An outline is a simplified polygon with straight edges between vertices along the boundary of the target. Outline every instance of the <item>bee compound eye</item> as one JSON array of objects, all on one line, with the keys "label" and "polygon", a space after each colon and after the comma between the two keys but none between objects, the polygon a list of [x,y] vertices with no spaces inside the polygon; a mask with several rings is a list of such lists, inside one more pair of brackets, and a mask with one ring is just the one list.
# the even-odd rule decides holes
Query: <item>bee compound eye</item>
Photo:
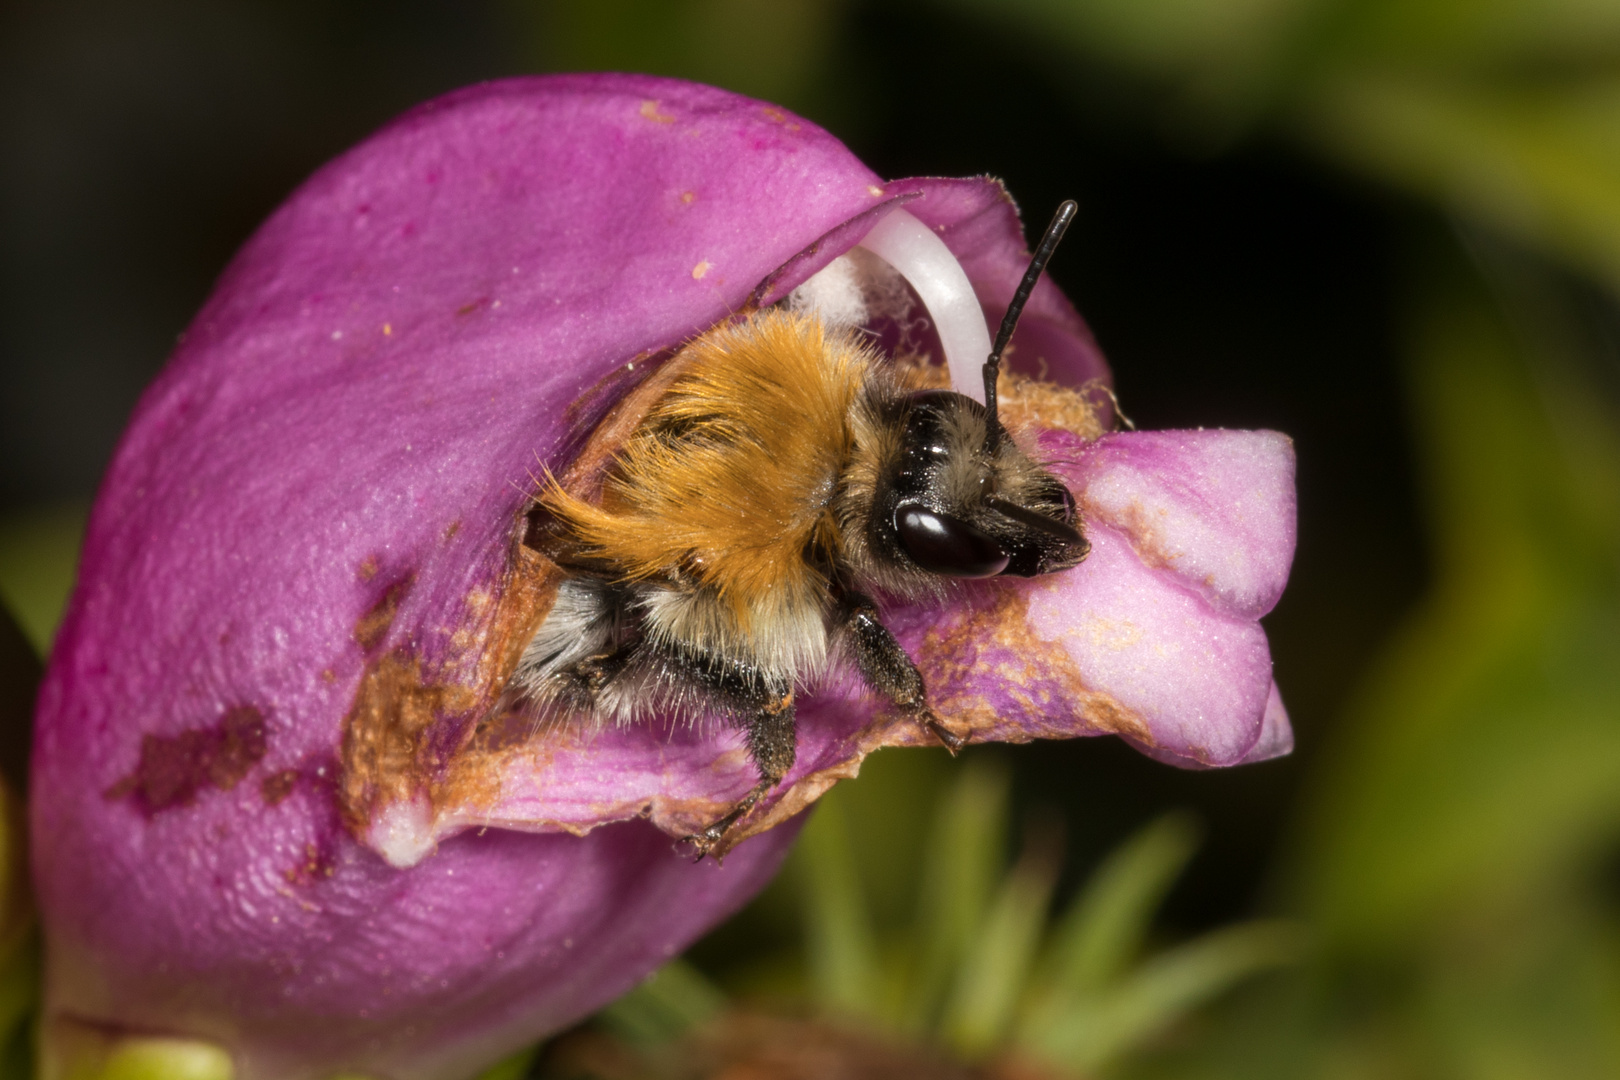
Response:
[{"label": "bee compound eye", "polygon": [[1008,566],[1009,556],[992,536],[968,522],[948,515],[936,513],[917,506],[902,506],[896,509],[895,527],[901,546],[914,563],[926,571],[952,577],[977,578],[996,576]]}]

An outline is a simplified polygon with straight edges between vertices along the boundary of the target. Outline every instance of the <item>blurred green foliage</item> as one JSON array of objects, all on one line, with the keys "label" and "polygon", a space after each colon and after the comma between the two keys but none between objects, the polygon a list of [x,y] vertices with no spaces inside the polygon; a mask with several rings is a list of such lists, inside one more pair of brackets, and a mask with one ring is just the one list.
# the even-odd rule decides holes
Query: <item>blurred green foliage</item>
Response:
[{"label": "blurred green foliage", "polygon": [[511,0],[509,7],[530,44],[530,52],[546,70],[614,70],[676,76],[719,85],[771,101],[790,104],[800,103],[822,77],[837,41],[835,34],[844,4],[839,0],[689,0],[650,3],[643,0],[565,0],[542,3]]},{"label": "blurred green foliage", "polygon": [[46,655],[74,579],[87,508],[80,503],[26,510],[0,519],[0,604],[10,612],[41,659]]},{"label": "blurred green foliage", "polygon": [[[216,1045],[188,1039],[130,1034],[114,1034],[83,1026],[54,1042],[59,1059],[44,1071],[53,1080],[233,1080],[235,1070],[229,1054]],[[332,1078],[336,1080],[365,1080],[361,1078]]]},{"label": "blurred green foliage", "polygon": [[[1196,1008],[1259,971],[1294,962],[1304,952],[1300,928],[1271,919],[1224,928],[1168,948],[1149,948],[1152,915],[1195,848],[1193,827],[1179,814],[1163,818],[1140,831],[1099,866],[1066,910],[1049,918],[1062,851],[1049,824],[1032,826],[1022,855],[1007,866],[1008,775],[976,756],[926,803],[930,832],[909,897],[913,911],[880,917],[863,886],[862,857],[893,848],[891,821],[856,821],[861,802],[886,801],[916,781],[905,769],[889,771],[890,754],[857,785],[844,785],[822,799],[777,890],[797,900],[803,927],[801,949],[765,961],[741,986],[744,998],[767,996],[778,1008],[945,1050],[963,1062],[999,1066],[1015,1062],[1058,1076],[1086,1076],[1115,1063]],[[676,960],[598,1016],[597,1024],[643,1055],[657,1055],[690,1034],[727,1021],[727,998],[690,964]]]},{"label": "blurred green foliage", "polygon": [[[39,995],[40,947],[27,871],[27,829],[21,793],[26,785],[26,750],[33,681],[46,654],[72,586],[85,514],[82,504],[21,513],[0,520],[0,620],[5,623],[0,639],[0,682],[5,715],[0,716],[0,1079],[21,1080],[34,1075],[32,1022]],[[136,1055],[121,1065],[117,1077],[153,1075]],[[35,656],[20,655],[31,646]]]},{"label": "blurred green foliage", "polygon": [[[1141,960],[1146,932],[1154,910],[1193,850],[1190,826],[1175,816],[1149,826],[1103,863],[1067,911],[1048,922],[1062,855],[1050,822],[1031,826],[1022,856],[1006,867],[1007,776],[975,758],[937,799],[914,895],[915,915],[883,925],[873,919],[858,874],[854,849],[885,825],[851,815],[842,789],[824,798],[794,854],[786,881],[804,900],[810,998],[822,1011],[942,1045],[967,1061],[1013,1056],[1038,1060],[1083,1073],[1120,1055],[1185,1012],[1256,970],[1284,961],[1297,949],[1290,929],[1265,923],[1220,931]],[[867,801],[888,785],[882,771],[864,781]]]},{"label": "blurred green foliage", "polygon": [[1165,93],[1170,105],[1156,118],[1171,135],[1212,153],[1257,130],[1283,132],[1353,171],[1397,185],[1446,210],[1579,266],[1620,287],[1620,6],[1606,0],[1171,0],[1157,4],[1121,0],[951,0],[952,4],[1025,27],[1033,50],[1069,58],[1092,60]]},{"label": "blurred green foliage", "polygon": [[1598,386],[1605,358],[1586,303],[1611,303],[1546,263],[1477,237],[1433,236],[1414,244],[1409,356],[1413,397],[1419,408],[1439,573],[1437,586],[1370,675],[1329,748],[1278,874],[1280,903],[1307,920],[1321,948],[1313,965],[1262,988],[1215,1024],[1210,1042],[1143,1070],[1163,1076],[1502,1077],[1604,1077],[1620,1075],[1620,924],[1612,879],[1620,805],[1620,425]]},{"label": "blurred green foliage", "polygon": [[28,877],[27,834],[23,796],[26,785],[27,750],[33,689],[72,581],[83,517],[82,508],[31,514],[0,520],[0,1079],[23,1080],[34,1075],[32,1022],[39,994],[40,947]]},{"label": "blurred green foliage", "polygon": [[523,1080],[528,1076],[538,1054],[538,1048],[528,1048],[502,1061],[479,1075],[475,1080]]},{"label": "blurred green foliage", "polygon": [[647,1049],[662,1046],[718,1015],[726,1007],[726,996],[697,970],[684,962],[677,960],[654,972],[633,990],[598,1014],[598,1022],[614,1035],[632,1047]]}]

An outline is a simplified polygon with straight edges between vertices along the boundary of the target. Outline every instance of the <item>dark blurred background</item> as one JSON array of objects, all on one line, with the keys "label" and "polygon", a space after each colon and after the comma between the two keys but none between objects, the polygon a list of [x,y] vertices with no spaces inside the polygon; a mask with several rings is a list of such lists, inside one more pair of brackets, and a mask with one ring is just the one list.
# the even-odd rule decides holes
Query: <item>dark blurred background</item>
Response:
[{"label": "dark blurred background", "polygon": [[[1108,739],[973,751],[1015,774],[1013,821],[1054,814],[1066,821],[1065,896],[1107,850],[1170,807],[1194,812],[1205,841],[1169,899],[1158,933],[1169,939],[1263,911],[1304,919],[1321,947],[1310,962],[1233,998],[1210,1033],[1130,1066],[1188,1075],[1620,1076],[1620,858],[1620,392],[1613,299],[1620,268],[1620,5],[1593,2],[1270,0],[749,0],[328,3],[256,0],[10,0],[0,12],[0,588],[28,640],[44,645],[71,568],[71,536],[128,413],[235,247],[305,175],[406,107],[466,83],[534,71],[620,69],[682,75],[783,103],[832,130],[883,176],[995,174],[1037,223],[1064,196],[1079,199],[1080,218],[1051,272],[1087,318],[1113,366],[1121,403],[1140,427],[1267,427],[1290,433],[1299,452],[1300,542],[1289,591],[1266,623],[1299,745],[1293,758],[1225,772],[1177,772]],[[769,899],[693,954],[715,976],[783,931]],[[951,769],[938,754],[892,783],[935,790]],[[850,800],[862,814],[904,813]]]}]

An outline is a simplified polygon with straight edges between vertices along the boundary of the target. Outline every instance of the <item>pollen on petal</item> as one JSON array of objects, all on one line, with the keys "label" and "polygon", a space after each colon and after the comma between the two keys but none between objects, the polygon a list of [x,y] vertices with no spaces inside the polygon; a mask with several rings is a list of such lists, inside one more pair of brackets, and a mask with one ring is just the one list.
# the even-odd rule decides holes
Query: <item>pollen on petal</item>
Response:
[{"label": "pollen on petal", "polygon": [[644,100],[641,105],[639,111],[640,115],[655,122],[665,124],[671,123],[675,120],[673,116],[660,112],[658,100]]},{"label": "pollen on petal", "polygon": [[701,280],[707,273],[711,267],[711,263],[707,261],[701,261],[693,267],[691,274],[694,280]]}]

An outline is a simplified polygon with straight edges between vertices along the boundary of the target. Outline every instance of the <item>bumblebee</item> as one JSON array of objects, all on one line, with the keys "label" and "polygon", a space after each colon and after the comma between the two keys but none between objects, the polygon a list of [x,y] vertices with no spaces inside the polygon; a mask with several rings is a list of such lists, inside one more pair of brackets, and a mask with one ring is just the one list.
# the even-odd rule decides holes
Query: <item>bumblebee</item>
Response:
[{"label": "bumblebee", "polygon": [[712,329],[689,343],[670,361],[677,374],[616,454],[598,501],[579,498],[551,481],[539,497],[547,553],[566,573],[551,609],[523,652],[508,691],[541,714],[581,715],[600,723],[630,723],[669,712],[693,720],[718,714],[742,729],[760,781],[724,815],[688,840],[702,859],[788,773],[796,756],[795,695],[822,680],[833,662],[850,661],[866,685],[955,751],[965,743],[932,709],[918,668],[882,621],[873,593],[911,600],[942,599],[953,579],[1040,575],[1074,567],[1089,551],[1072,494],[1003,429],[995,403],[1000,359],[1030,292],[1076,210],[1066,201],[1038,246],[983,367],[986,405],[954,391],[910,388],[861,338],[808,313],[773,307]]}]

